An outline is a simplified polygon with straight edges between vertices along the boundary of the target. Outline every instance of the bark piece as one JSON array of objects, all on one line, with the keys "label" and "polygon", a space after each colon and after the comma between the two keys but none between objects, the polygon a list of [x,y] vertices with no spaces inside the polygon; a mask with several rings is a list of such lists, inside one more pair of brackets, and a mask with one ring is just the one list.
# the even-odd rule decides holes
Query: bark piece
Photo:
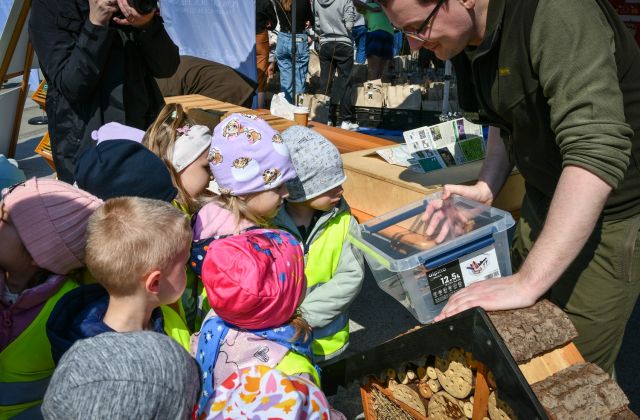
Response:
[{"label": "bark piece", "polygon": [[[539,382],[532,385],[532,389],[545,409],[552,418],[584,419],[607,418],[626,418],[625,410],[629,402],[626,396],[615,381],[609,378],[608,374],[596,365],[586,363],[571,366]],[[620,413],[620,417],[615,417],[616,413]]]},{"label": "bark piece", "polygon": [[510,351],[516,362],[520,364],[528,361],[536,356],[560,347],[574,340],[577,336],[577,332],[573,324],[562,310],[547,300],[543,300],[528,308],[516,310],[490,312],[489,317]]}]

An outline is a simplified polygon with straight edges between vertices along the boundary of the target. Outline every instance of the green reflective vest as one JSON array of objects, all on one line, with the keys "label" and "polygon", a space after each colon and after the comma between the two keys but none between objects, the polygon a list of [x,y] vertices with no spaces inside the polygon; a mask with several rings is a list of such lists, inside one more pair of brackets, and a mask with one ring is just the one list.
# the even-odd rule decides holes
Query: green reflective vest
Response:
[{"label": "green reflective vest", "polygon": [[189,353],[190,347],[190,332],[183,319],[176,311],[167,305],[164,305],[160,307],[163,315],[164,330],[166,334],[177,342]]},{"label": "green reflective vest", "polygon": [[[341,253],[349,231],[351,217],[348,212],[343,212],[331,220],[326,227],[309,247],[305,269],[308,293],[332,279],[339,263]],[[314,354],[325,358],[343,349],[349,341],[349,321],[347,313],[341,315],[326,326],[314,329],[314,339],[312,345]]]},{"label": "green reflective vest", "polygon": [[62,296],[78,286],[76,282],[68,278],[55,295],[48,299],[40,312],[28,327],[0,353],[0,419],[7,419],[17,416],[26,419],[40,416],[40,406],[55,366],[51,353],[51,347],[46,332],[46,323],[55,305]]},{"label": "green reflective vest", "polygon": [[285,355],[279,363],[274,368],[288,375],[295,375],[305,373],[310,375],[314,380],[316,384],[320,387],[321,384],[318,372],[310,360],[303,355],[290,350]]}]

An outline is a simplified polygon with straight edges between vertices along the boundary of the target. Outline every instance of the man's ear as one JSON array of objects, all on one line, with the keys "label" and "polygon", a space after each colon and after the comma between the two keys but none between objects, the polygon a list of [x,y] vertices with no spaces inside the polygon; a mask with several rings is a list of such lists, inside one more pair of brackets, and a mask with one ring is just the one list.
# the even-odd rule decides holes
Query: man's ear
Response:
[{"label": "man's ear", "polygon": [[159,293],[159,285],[162,274],[160,271],[156,270],[151,272],[146,276],[144,280],[145,288],[148,292],[155,294]]}]

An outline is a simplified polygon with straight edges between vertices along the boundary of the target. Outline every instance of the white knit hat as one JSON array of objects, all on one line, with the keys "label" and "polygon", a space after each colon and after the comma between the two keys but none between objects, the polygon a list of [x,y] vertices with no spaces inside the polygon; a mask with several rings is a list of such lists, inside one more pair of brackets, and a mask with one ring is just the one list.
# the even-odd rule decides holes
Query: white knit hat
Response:
[{"label": "white knit hat", "polygon": [[196,160],[204,151],[209,149],[211,142],[211,133],[208,127],[201,125],[195,125],[190,127],[188,125],[177,130],[182,134],[177,139],[174,145],[174,150],[172,160],[172,165],[178,174]]},{"label": "white knit hat", "polygon": [[346,179],[340,154],[335,145],[317,132],[306,127],[294,125],[285,130],[281,135],[290,152],[291,160],[298,176],[286,183],[289,194],[287,200],[291,202],[301,202],[312,199],[344,183]]}]

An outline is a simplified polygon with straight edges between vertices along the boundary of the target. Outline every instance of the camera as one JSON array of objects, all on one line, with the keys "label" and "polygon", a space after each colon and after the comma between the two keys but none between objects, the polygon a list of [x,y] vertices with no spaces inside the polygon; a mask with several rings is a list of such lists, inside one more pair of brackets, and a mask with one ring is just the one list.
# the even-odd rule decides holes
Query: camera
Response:
[{"label": "camera", "polygon": [[156,9],[158,4],[158,0],[127,0],[128,4],[137,11],[140,15],[146,15],[150,13]]},{"label": "camera", "polygon": [[[158,0],[127,0],[128,5],[133,8],[141,15],[146,15],[150,13],[156,9],[158,4]],[[119,18],[124,19],[125,17],[122,11],[119,11],[114,15]]]}]

